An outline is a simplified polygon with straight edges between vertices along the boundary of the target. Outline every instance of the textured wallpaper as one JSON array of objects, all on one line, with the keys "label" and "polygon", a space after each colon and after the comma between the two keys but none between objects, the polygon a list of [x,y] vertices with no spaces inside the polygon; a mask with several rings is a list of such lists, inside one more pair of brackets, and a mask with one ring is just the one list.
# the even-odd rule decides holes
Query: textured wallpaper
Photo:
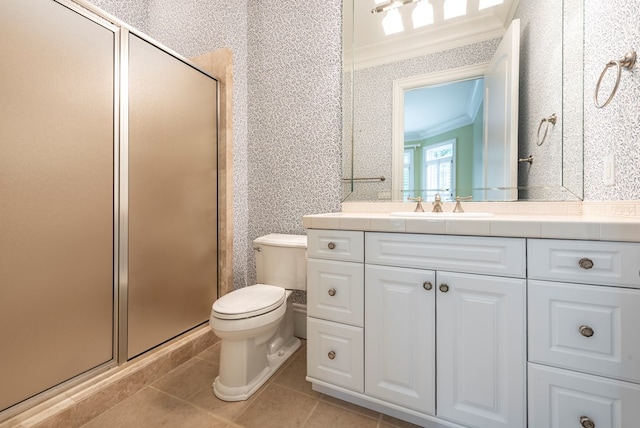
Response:
[{"label": "textured wallpaper", "polygon": [[[631,71],[623,70],[618,93],[609,105],[601,110],[594,106],[593,99],[596,83],[606,63],[622,56],[629,50],[640,50],[640,29],[637,18],[640,14],[640,0],[612,0],[608,1],[585,1],[585,35],[584,92],[585,200],[640,200],[640,102],[640,69],[638,63]],[[615,159],[615,183],[612,187],[603,184],[603,157],[611,153]],[[614,69],[610,69],[604,80],[601,98],[606,99],[613,83]]]},{"label": "textured wallpaper", "polygon": [[[249,89],[250,97],[248,111],[249,139],[248,152],[249,239],[253,239],[267,233],[305,233],[301,221],[303,215],[308,214],[340,210],[340,194],[341,66],[341,0],[321,1],[284,2],[248,1]],[[254,264],[252,256],[249,263]]]},{"label": "textured wallpaper", "polygon": [[[562,109],[563,105],[562,28],[563,22],[562,3],[557,0],[520,1],[514,17],[521,19],[520,68],[520,103],[519,110],[518,147],[519,157],[523,158],[532,155],[534,159],[534,163],[520,163],[518,169],[518,186],[528,188],[519,192],[519,199],[539,199],[550,198],[548,187],[560,187],[562,183],[562,140],[564,120]],[[537,131],[542,118],[549,118],[553,114],[557,114],[556,126],[549,126],[547,137],[542,145],[537,146]],[[543,135],[546,122],[541,131]]]}]

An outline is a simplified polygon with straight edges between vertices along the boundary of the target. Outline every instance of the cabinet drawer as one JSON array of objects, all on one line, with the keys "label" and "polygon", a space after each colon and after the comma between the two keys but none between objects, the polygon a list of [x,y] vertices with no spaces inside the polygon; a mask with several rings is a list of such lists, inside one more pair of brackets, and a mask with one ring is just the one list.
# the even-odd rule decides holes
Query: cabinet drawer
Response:
[{"label": "cabinet drawer", "polygon": [[592,422],[596,428],[624,428],[637,427],[640,420],[640,386],[633,384],[564,370],[529,364],[529,428],[561,428],[589,426],[586,418]]},{"label": "cabinet drawer", "polygon": [[637,332],[637,327],[640,323],[640,290],[530,280],[528,286],[529,360],[634,382],[640,382],[640,336]]},{"label": "cabinet drawer", "polygon": [[364,232],[358,231],[347,231],[331,230],[309,229],[307,236],[307,253],[309,258],[317,258],[346,261],[361,262],[364,260]]},{"label": "cabinet drawer", "polygon": [[529,277],[533,279],[543,279],[572,282],[633,287],[640,288],[640,244],[634,243],[587,241],[552,240],[530,239],[528,243],[529,265]]},{"label": "cabinet drawer", "polygon": [[307,315],[327,320],[346,323],[362,327],[364,316],[364,265],[360,263],[343,262],[315,259],[309,259],[307,263]]},{"label": "cabinet drawer", "polygon": [[458,272],[488,274],[502,276],[525,277],[525,240],[516,238],[500,238],[407,234],[381,233],[366,233],[366,262],[373,264],[454,271]]},{"label": "cabinet drawer", "polygon": [[364,371],[363,367],[364,355],[363,348],[364,344],[362,328],[339,324],[313,318],[307,318],[307,376],[362,393],[364,389]]}]

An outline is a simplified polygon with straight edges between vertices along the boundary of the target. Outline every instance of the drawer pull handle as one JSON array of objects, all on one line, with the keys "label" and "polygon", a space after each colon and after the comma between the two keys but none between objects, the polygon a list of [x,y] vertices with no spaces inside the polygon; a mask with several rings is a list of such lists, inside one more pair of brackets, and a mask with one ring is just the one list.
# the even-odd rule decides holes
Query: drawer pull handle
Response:
[{"label": "drawer pull handle", "polygon": [[336,245],[334,242],[329,242],[328,244],[328,248],[331,250],[335,249]]},{"label": "drawer pull handle", "polygon": [[587,270],[592,268],[594,265],[594,264],[592,260],[588,258],[583,258],[579,260],[579,266],[582,268]]},{"label": "drawer pull handle", "polygon": [[449,291],[449,286],[446,284],[444,283],[439,286],[440,291],[445,293]]},{"label": "drawer pull handle", "polygon": [[426,280],[423,284],[423,288],[428,291],[432,289],[433,286],[431,282],[427,281]]},{"label": "drawer pull handle", "polygon": [[336,355],[337,354],[333,351],[330,351],[328,354],[328,358],[332,360],[335,359]]},{"label": "drawer pull handle", "polygon": [[594,332],[594,331],[591,327],[583,325],[579,327],[579,330],[580,334],[586,337],[590,337],[593,336]]},{"label": "drawer pull handle", "polygon": [[333,297],[334,296],[336,295],[336,289],[334,288],[332,288],[328,290],[328,294]]},{"label": "drawer pull handle", "polygon": [[595,428],[596,426],[594,422],[589,417],[585,416],[581,416],[579,420],[582,427],[585,428]]}]

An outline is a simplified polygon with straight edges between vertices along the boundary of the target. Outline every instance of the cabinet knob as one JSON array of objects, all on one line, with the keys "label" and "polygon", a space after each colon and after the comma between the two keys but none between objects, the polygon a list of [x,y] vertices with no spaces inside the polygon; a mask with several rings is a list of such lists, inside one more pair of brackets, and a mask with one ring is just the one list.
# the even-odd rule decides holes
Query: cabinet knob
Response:
[{"label": "cabinet knob", "polygon": [[330,351],[328,354],[328,358],[332,360],[335,359],[336,355],[337,354],[333,351]]},{"label": "cabinet knob", "polygon": [[327,245],[330,250],[333,250],[336,246],[337,245],[333,242],[329,242],[328,245]]},{"label": "cabinet knob", "polygon": [[594,265],[593,261],[591,259],[587,258],[583,258],[579,260],[579,266],[584,269],[586,270],[591,269]]},{"label": "cabinet knob", "polygon": [[333,297],[336,293],[336,289],[334,288],[332,288],[328,290],[328,294]]},{"label": "cabinet knob", "polygon": [[590,337],[593,336],[594,332],[594,331],[591,327],[584,325],[583,325],[579,327],[579,330],[580,334],[586,337]]},{"label": "cabinet knob", "polygon": [[582,427],[585,428],[595,428],[596,426],[594,422],[589,417],[585,416],[581,416],[579,420]]},{"label": "cabinet knob", "polygon": [[433,287],[431,282],[427,281],[426,280],[423,284],[423,288],[428,291],[432,289],[432,287]]},{"label": "cabinet knob", "polygon": [[445,293],[449,291],[449,286],[447,284],[443,283],[444,284],[440,284],[439,288],[441,292],[443,292]]}]

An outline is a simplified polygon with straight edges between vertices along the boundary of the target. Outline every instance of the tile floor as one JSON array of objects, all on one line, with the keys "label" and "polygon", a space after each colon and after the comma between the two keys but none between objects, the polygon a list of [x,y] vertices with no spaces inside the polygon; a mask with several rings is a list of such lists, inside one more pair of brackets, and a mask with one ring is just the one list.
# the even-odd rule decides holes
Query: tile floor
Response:
[{"label": "tile floor", "polygon": [[351,428],[366,427],[377,428],[416,427],[412,424],[312,391],[310,382],[306,382],[306,344],[303,340],[303,345],[263,387],[247,401],[230,403],[219,400],[212,394],[211,383],[218,372],[219,351],[220,343],[216,344],[173,370],[163,377],[89,422],[81,428],[150,427],[225,427],[236,428],[245,427],[276,428],[293,427],[347,427]]}]

